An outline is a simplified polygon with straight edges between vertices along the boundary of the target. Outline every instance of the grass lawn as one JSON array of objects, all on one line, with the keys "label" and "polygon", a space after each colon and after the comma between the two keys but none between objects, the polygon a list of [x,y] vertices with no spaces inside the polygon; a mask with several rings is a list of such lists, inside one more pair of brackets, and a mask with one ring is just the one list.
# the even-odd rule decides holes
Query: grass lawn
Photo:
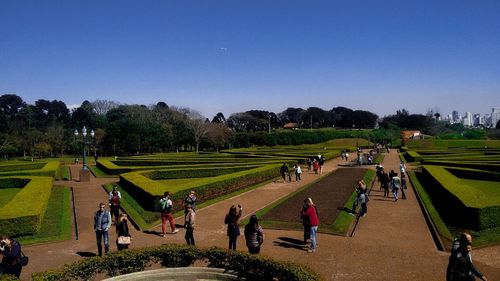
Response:
[{"label": "grass lawn", "polygon": [[22,190],[22,188],[4,188],[0,189],[0,208],[1,208],[11,200],[18,192]]},{"label": "grass lawn", "polygon": [[109,175],[107,174],[96,166],[88,166],[88,167],[97,179],[98,178],[116,178],[119,176],[117,175]]},{"label": "grass lawn", "polygon": [[20,237],[18,239],[23,245],[54,241],[67,240],[71,238],[72,234],[71,233],[72,227],[71,216],[70,191],[69,187],[53,187],[53,191],[49,200],[47,210],[43,219],[40,230],[36,235]]}]

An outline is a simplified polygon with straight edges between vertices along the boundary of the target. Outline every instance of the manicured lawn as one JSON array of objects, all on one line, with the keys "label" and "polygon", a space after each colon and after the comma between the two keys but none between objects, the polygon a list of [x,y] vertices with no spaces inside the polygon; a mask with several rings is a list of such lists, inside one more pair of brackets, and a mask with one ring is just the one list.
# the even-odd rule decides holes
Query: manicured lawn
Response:
[{"label": "manicured lawn", "polygon": [[11,200],[18,192],[22,190],[22,188],[2,188],[4,189],[0,189],[0,208],[1,208]]},{"label": "manicured lawn", "polygon": [[30,236],[25,236],[18,239],[23,245],[54,241],[67,240],[71,238],[72,234],[71,232],[72,228],[71,216],[70,191],[69,187],[54,187],[49,200],[47,210],[42,221],[41,229],[37,234]]}]

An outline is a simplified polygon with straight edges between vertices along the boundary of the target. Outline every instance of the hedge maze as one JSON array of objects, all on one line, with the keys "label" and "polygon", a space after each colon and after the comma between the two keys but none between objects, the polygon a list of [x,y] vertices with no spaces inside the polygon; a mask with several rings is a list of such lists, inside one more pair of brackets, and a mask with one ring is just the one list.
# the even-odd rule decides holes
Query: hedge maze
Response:
[{"label": "hedge maze", "polygon": [[97,167],[102,171],[108,174],[119,175],[119,186],[124,191],[122,195],[126,210],[140,228],[149,228],[159,221],[159,200],[165,191],[169,191],[176,211],[180,211],[183,206],[185,196],[191,190],[196,191],[198,204],[217,199],[227,195],[239,192],[257,184],[279,177],[279,168],[284,162],[291,168],[294,164],[299,163],[304,166],[307,158],[314,157],[320,153],[327,159],[331,159],[340,155],[343,149],[355,149],[356,140],[337,140],[320,144],[294,146],[262,147],[226,150],[220,153],[168,153],[130,157],[118,157],[114,160],[97,160]]},{"label": "hedge maze", "polygon": [[500,141],[453,141],[427,140],[425,141],[413,141],[403,148],[405,159],[410,162],[416,162],[421,167],[421,171],[416,173],[413,179],[417,181],[416,188],[420,195],[429,199],[426,206],[442,238],[449,241],[458,232],[464,230],[471,231],[476,237],[477,244],[490,244],[500,242],[500,190]]}]

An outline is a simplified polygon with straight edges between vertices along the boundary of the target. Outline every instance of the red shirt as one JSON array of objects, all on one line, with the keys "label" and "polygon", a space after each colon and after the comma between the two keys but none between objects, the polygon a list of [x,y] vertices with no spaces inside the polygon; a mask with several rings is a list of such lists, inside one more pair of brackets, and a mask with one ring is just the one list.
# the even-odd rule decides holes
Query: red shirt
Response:
[{"label": "red shirt", "polygon": [[311,205],[307,208],[306,213],[306,214],[309,218],[310,224],[312,226],[318,226],[319,224],[319,220],[317,215],[315,206]]}]

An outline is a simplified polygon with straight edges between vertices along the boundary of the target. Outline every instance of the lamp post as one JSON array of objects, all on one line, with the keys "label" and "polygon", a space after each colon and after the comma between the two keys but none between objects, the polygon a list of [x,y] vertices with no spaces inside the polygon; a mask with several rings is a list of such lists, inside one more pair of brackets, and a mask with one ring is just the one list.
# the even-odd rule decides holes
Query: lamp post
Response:
[{"label": "lamp post", "polygon": [[269,112],[267,116],[268,118],[268,134],[272,133],[271,132],[271,115]]},{"label": "lamp post", "polygon": [[[80,181],[90,181],[90,171],[88,170],[87,159],[87,147],[88,143],[87,134],[87,128],[83,125],[82,132],[83,153],[83,166],[81,171],[80,172]],[[94,139],[94,134],[95,136],[94,130],[90,130],[90,137]],[[77,138],[79,134],[79,133],[77,129],[74,130],[74,134]]]}]

